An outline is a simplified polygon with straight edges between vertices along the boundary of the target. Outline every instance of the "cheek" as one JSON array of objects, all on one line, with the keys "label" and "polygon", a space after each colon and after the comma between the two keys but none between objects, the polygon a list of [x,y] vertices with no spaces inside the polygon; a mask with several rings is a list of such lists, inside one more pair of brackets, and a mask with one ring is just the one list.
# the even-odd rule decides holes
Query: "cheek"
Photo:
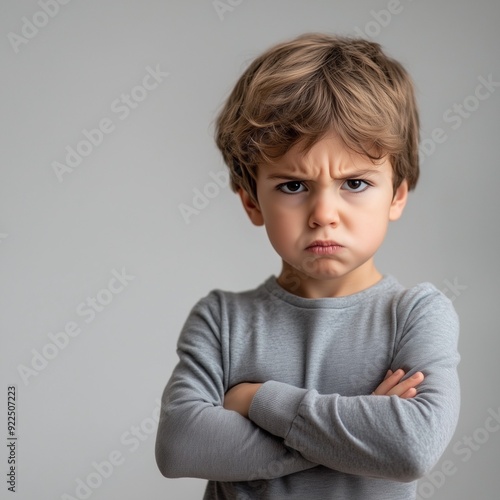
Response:
[{"label": "cheek", "polygon": [[379,247],[383,241],[386,234],[387,228],[387,224],[379,220],[372,223],[374,224],[367,225],[365,229],[365,240],[368,246]]},{"label": "cheek", "polygon": [[369,242],[379,243],[384,237],[386,233],[388,224],[388,209],[385,205],[375,204],[370,207],[363,207],[358,210],[352,210],[349,219],[349,223],[351,231],[368,243]]},{"label": "cheek", "polygon": [[282,211],[274,206],[272,210],[264,210],[263,212],[266,231],[269,239],[274,248],[281,253],[291,247],[291,243],[293,242],[297,235],[298,228],[302,227],[299,214],[284,208]]},{"label": "cheek", "polygon": [[276,213],[271,217],[265,218],[265,224],[266,230],[270,240],[274,243],[283,242],[290,238],[294,230],[294,225],[291,218],[283,214]]},{"label": "cheek", "polygon": [[300,210],[293,204],[292,197],[290,197],[290,201],[287,199],[283,200],[279,200],[279,203],[262,204],[261,207],[263,216],[267,227],[268,227],[274,231],[279,231],[283,229],[283,226],[289,226],[288,229],[290,229],[292,225],[298,223],[300,219]]}]

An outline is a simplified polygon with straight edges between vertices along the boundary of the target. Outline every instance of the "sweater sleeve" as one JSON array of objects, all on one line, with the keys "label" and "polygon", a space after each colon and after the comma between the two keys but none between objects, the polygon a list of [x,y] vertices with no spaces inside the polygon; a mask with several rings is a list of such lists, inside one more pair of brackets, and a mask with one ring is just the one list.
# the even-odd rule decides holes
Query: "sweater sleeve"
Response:
[{"label": "sweater sleeve", "polygon": [[235,412],[222,408],[226,387],[220,336],[220,300],[213,292],[194,307],[186,321],[178,341],[177,352],[179,360],[163,393],[161,410],[156,439],[155,451],[158,468],[166,478],[193,477],[218,481],[242,481],[271,479],[314,467],[318,465],[308,461],[298,452],[285,446],[282,439],[269,433]]},{"label": "sweater sleeve", "polygon": [[268,381],[257,392],[250,407],[249,418],[263,429],[283,438],[286,445],[298,451],[308,460],[342,472],[407,482],[415,480],[429,472],[439,459],[451,439],[457,424],[460,402],[460,393],[457,367],[460,358],[457,349],[459,326],[458,318],[450,300],[432,286],[422,285],[406,292],[396,307],[396,314],[403,324],[394,352],[391,370],[403,368],[409,377],[417,371],[422,371],[426,379],[417,387],[418,395],[411,399],[402,399],[396,396],[381,396],[363,395],[346,397],[339,394],[320,395],[317,391],[298,388],[282,382]]}]

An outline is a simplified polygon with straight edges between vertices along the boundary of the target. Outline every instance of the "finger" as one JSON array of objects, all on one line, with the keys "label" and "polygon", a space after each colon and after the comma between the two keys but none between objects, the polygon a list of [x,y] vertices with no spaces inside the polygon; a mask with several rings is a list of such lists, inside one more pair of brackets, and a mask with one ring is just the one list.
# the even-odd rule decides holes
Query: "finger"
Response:
[{"label": "finger", "polygon": [[400,382],[386,393],[388,395],[395,395],[400,396],[410,389],[415,387],[420,384],[424,380],[424,376],[422,372],[416,372],[414,375],[401,382]]},{"label": "finger", "polygon": [[389,370],[384,379],[382,383],[378,386],[374,392],[374,394],[379,395],[384,395],[398,384],[401,379],[406,373],[401,369],[399,369],[394,372]]},{"label": "finger", "polygon": [[418,391],[414,388],[409,388],[405,393],[400,396],[401,399],[410,399],[416,396],[417,392]]},{"label": "finger", "polygon": [[399,369],[394,372],[388,375],[381,384],[377,387],[373,393],[375,395],[385,395],[398,384],[401,379],[406,373],[401,369]]},{"label": "finger", "polygon": [[389,376],[393,374],[392,370],[389,369],[386,374],[384,378],[385,381]]}]

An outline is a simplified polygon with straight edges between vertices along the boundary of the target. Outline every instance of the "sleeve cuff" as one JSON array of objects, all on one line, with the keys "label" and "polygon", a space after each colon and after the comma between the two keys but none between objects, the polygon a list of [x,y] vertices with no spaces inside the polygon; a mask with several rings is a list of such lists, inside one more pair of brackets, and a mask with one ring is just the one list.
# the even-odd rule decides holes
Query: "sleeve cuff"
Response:
[{"label": "sleeve cuff", "polygon": [[281,437],[285,439],[297,414],[301,402],[308,390],[295,387],[285,383],[273,381],[266,381],[259,389],[256,393],[249,409],[249,419],[253,421],[258,426],[274,435]]}]

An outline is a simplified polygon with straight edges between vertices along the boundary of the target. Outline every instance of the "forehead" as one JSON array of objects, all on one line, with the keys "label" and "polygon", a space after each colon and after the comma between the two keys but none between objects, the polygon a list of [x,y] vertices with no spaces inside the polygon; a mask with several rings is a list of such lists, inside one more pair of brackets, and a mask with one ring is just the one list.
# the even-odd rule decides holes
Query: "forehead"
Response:
[{"label": "forehead", "polygon": [[262,164],[262,172],[272,176],[278,173],[286,173],[293,176],[302,177],[313,177],[326,171],[330,172],[330,177],[342,177],[346,175],[388,173],[393,173],[388,156],[376,162],[372,161],[368,156],[360,154],[347,146],[337,134],[331,133],[319,140],[307,151],[303,151],[304,141],[300,141],[290,148],[283,156],[271,163]]}]

